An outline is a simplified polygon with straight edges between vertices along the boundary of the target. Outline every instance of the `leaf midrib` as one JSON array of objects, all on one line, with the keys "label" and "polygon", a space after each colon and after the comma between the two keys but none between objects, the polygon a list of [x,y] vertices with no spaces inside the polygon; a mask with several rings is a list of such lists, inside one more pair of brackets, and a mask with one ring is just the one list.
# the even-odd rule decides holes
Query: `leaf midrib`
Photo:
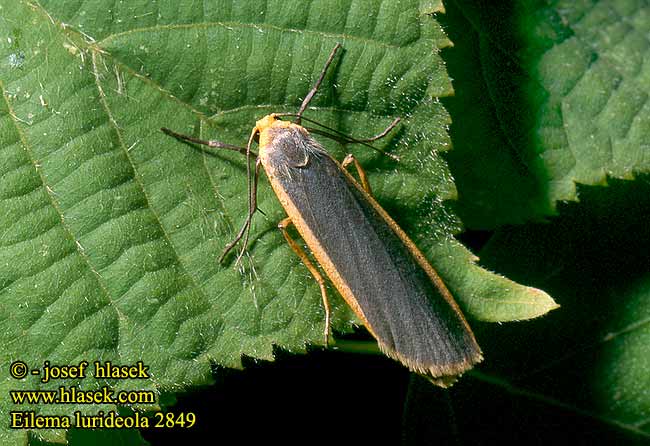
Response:
[{"label": "leaf midrib", "polygon": [[285,32],[300,34],[309,34],[336,39],[337,38],[355,41],[366,44],[371,44],[379,47],[397,49],[406,47],[410,45],[403,46],[391,44],[374,39],[343,33],[335,33],[313,30],[282,27],[265,23],[254,24],[250,23],[232,22],[201,22],[203,23],[183,24],[176,24],[158,25],[147,27],[134,28],[129,30],[109,35],[93,43],[100,47],[104,46],[112,40],[133,34],[154,32],[166,30],[205,29],[216,27],[226,28],[224,29],[241,28]]}]

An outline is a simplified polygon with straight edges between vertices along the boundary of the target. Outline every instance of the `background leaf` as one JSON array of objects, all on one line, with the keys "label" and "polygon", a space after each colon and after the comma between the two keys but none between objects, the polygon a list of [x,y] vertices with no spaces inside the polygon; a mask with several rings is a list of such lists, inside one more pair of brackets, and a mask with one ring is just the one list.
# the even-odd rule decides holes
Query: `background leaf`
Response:
[{"label": "background leaf", "polygon": [[[483,262],[517,280],[526,281],[553,293],[562,309],[542,319],[492,330],[483,344],[487,358],[482,367],[445,394],[414,379],[409,389],[403,428],[405,444],[421,444],[433,438],[442,443],[467,444],[493,444],[497,442],[548,444],[560,440],[574,444],[647,444],[649,436],[648,287],[648,197],[647,154],[648,110],[645,101],[648,91],[644,66],[648,45],[648,2],[593,1],[581,2],[470,2],[450,1],[443,20],[455,45],[446,57],[458,96],[445,100],[454,122],[451,133],[454,147],[448,158],[459,192],[458,213],[468,227],[497,230],[480,236],[488,243],[480,253]],[[542,219],[551,213],[559,215],[542,223],[511,226],[505,224]]]},{"label": "background leaf", "polygon": [[[415,444],[435,432],[444,443],[445,436],[465,444],[491,444],[506,438],[529,443],[546,444],[562,438],[574,444],[647,444],[650,437],[650,276],[648,272],[650,241],[645,217],[650,206],[650,182],[645,174],[634,182],[611,180],[608,188],[580,187],[581,203],[562,205],[559,209],[562,215],[550,224],[532,224],[497,232],[481,253],[486,264],[503,267],[511,278],[531,280],[534,285],[549,290],[563,307],[541,319],[520,324],[508,324],[483,337],[486,360],[480,371],[464,379],[445,396],[417,382],[412,390],[406,427],[410,439],[406,444]],[[432,413],[441,416],[434,422],[430,417]]]},{"label": "background leaf", "polygon": [[[32,377],[21,382],[6,377],[0,390],[48,388],[76,384],[89,389],[105,384],[119,390],[146,389],[171,392],[211,381],[210,360],[226,367],[242,367],[241,357],[272,360],[275,345],[291,352],[304,352],[306,343],[321,344],[323,317],[319,294],[307,272],[285,245],[275,226],[284,214],[264,180],[258,203],[267,215],[255,219],[250,253],[241,269],[219,265],[215,259],[236,231],[246,212],[244,164],[236,154],[209,156],[161,134],[160,126],[243,145],[254,120],[270,112],[294,111],[315,79],[333,45],[340,41],[345,49],[327,78],[309,116],[347,133],[362,136],[377,133],[399,114],[405,125],[383,145],[401,157],[399,165],[370,151],[358,151],[379,200],[424,247],[470,317],[498,321],[537,317],[555,306],[548,295],[479,269],[472,254],[451,238],[459,223],[442,202],[455,196],[455,188],[446,166],[436,153],[449,148],[448,115],[436,98],[452,93],[437,47],[450,43],[429,14],[441,8],[440,3],[416,2],[314,2],[306,9],[303,2],[213,2],[197,5],[180,2],[126,2],[107,5],[102,2],[2,2],[0,57],[2,173],[0,299],[1,369],[18,358],[37,368],[45,358],[54,364],[75,364],[84,359],[130,364],[140,359],[152,369],[152,380],[65,381],[41,385]],[[108,411],[114,406],[32,406],[39,414]],[[348,332],[354,320],[349,310],[336,299],[334,329]],[[0,434],[9,444],[25,440],[25,431],[4,430]],[[40,430],[34,434],[51,441],[64,441],[63,430]],[[332,154],[340,159],[346,150],[329,143]],[[3,400],[2,413],[16,407]]]},{"label": "background leaf", "polygon": [[[447,26],[456,45],[449,53],[450,69],[459,97],[446,103],[455,122],[468,121],[451,132],[456,149],[449,159],[461,196],[458,211],[467,227],[489,229],[505,224],[517,224],[555,214],[557,201],[579,200],[575,184],[606,185],[608,178],[631,179],[650,168],[647,155],[650,126],[649,83],[644,63],[650,50],[647,18],[650,12],[648,2],[606,1],[517,1],[493,3],[455,0],[448,5]],[[483,163],[472,163],[478,157]]]}]

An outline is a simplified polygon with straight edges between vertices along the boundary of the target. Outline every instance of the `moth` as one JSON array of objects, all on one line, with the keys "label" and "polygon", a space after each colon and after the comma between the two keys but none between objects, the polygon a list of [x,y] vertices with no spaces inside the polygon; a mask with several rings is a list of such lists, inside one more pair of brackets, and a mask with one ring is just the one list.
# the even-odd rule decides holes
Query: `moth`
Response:
[{"label": "moth", "polygon": [[[337,44],[331,52],[317,81],[305,98],[297,114],[269,114],[256,122],[245,148],[229,145],[216,140],[204,141],[163,128],[164,132],[176,138],[214,148],[239,151],[247,156],[247,172],[249,180],[249,212],[243,226],[233,241],[227,245],[221,259],[243,238],[246,247],[252,218],[257,208],[257,186],[261,168],[266,174],[274,192],[287,214],[278,226],[289,245],[314,277],[320,288],[325,311],[324,335],[327,343],[330,327],[330,308],[324,276],[300,245],[290,235],[288,228],[293,225],[330,281],[377,341],[381,350],[413,371],[426,376],[436,384],[446,387],[455,381],[458,376],[482,360],[482,354],[470,327],[444,282],[409,237],[374,199],[363,168],[353,156],[349,154],[341,164],[332,158],[311,133],[323,133],[302,126],[303,115],[322,82],[341,45]],[[385,136],[399,123],[399,117],[385,130],[373,138],[361,140],[345,136],[332,129],[334,139],[366,144]],[[353,164],[360,179],[359,183],[346,169]],[[259,154],[254,154],[250,148],[255,140],[259,140]],[[255,155],[254,171],[250,161]],[[294,117],[294,122],[281,118]]]}]

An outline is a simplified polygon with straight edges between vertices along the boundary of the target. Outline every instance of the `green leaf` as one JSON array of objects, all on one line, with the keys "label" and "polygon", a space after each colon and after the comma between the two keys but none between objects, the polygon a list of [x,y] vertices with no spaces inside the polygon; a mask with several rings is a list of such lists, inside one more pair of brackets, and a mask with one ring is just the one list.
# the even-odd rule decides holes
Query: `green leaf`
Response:
[{"label": "green leaf", "polygon": [[512,277],[551,291],[563,308],[547,317],[520,324],[507,324],[499,328],[475,327],[480,336],[484,329],[491,333],[483,342],[486,360],[480,370],[471,372],[446,394],[414,379],[406,409],[405,444],[421,444],[434,434],[440,443],[459,442],[463,444],[519,443],[552,444],[560,439],[571,444],[611,444],[646,445],[650,436],[650,323],[650,235],[647,230],[647,210],[650,206],[650,184],[647,174],[635,182],[612,180],[609,188],[579,186],[581,202],[560,206],[561,216],[549,224],[531,224],[499,230],[480,253],[486,265],[497,266]]},{"label": "green leaf", "polygon": [[[453,121],[450,132],[454,148],[445,155],[459,191],[459,200],[454,207],[466,227],[477,229],[491,229],[506,224],[519,224],[554,213],[554,205],[548,204],[542,181],[531,169],[523,154],[527,149],[526,145],[510,139],[511,133],[502,125],[487,84],[481,49],[487,39],[484,33],[478,32],[454,2],[448,2],[445,15],[440,17],[455,46],[442,52],[450,74],[454,82],[455,96],[442,100]],[[516,78],[509,86],[510,94],[516,93],[521,86]],[[508,62],[502,66],[507,70],[513,65]],[[507,119],[517,119],[518,113]]]},{"label": "green leaf", "polygon": [[[560,209],[562,215],[550,224],[532,224],[498,231],[481,252],[483,261],[488,265],[497,266],[513,278],[526,281],[550,291],[562,306],[562,311],[554,312],[547,317],[521,324],[509,324],[497,330],[491,329],[483,344],[486,362],[480,371],[463,380],[452,392],[456,432],[462,432],[461,439],[469,445],[485,440],[480,427],[499,423],[499,433],[507,432],[508,438],[552,444],[564,431],[576,433],[577,444],[594,441],[600,444],[647,444],[650,433],[650,326],[650,236],[647,229],[647,210],[650,206],[650,182],[645,174],[635,182],[611,180],[609,189],[580,186],[581,204],[563,205]],[[503,411],[514,407],[509,417],[503,417]],[[488,407],[496,408],[494,416],[488,415]],[[553,426],[548,429],[530,429],[534,426]],[[422,411],[431,409],[423,402]]]},{"label": "green leaf", "polygon": [[[401,157],[398,164],[371,151],[357,150],[377,197],[422,245],[470,317],[498,321],[537,317],[555,306],[550,296],[479,269],[472,254],[450,237],[458,222],[442,202],[456,195],[450,173],[438,154],[450,146],[446,129],[450,119],[437,98],[451,93],[451,85],[436,47],[450,44],[430,13],[442,8],[437,2],[350,2],[344,9],[337,2],[319,1],[304,9],[304,2],[210,2],[198,6],[177,2],[122,2],[107,7],[101,2],[1,1],[0,35],[11,36],[0,41],[0,167],[0,341],[6,346],[0,357],[0,369],[19,359],[34,369],[46,360],[58,365],[98,360],[127,365],[141,360],[152,370],[150,380],[65,380],[41,384],[34,375],[20,381],[6,377],[0,391],[56,388],[76,384],[87,391],[105,385],[117,390],[171,391],[210,382],[210,360],[227,367],[241,367],[241,357],[272,360],[274,345],[293,352],[304,352],[306,344],[322,344],[323,314],[319,291],[275,228],[284,213],[264,179],[260,185],[259,206],[267,214],[255,216],[249,253],[241,268],[216,262],[222,248],[232,239],[247,212],[245,164],[237,153],[208,155],[161,134],[162,126],[243,146],[256,119],[270,112],[294,112],[337,41],[345,48],[327,77],[308,115],[345,133],[361,137],[379,132],[397,115],[404,119],[403,127],[382,146]],[[114,405],[35,405],[19,407],[42,414],[70,415],[75,410],[90,414],[117,409]],[[340,299],[334,298],[334,330],[346,332],[356,320]],[[25,442],[27,430],[7,430],[4,424],[0,439],[9,444]],[[64,430],[37,430],[33,433],[51,441],[64,441]],[[347,150],[332,143],[326,145],[339,160]],[[2,414],[17,407],[3,399]]]},{"label": "green leaf", "polygon": [[[455,88],[462,93],[458,100],[450,99],[447,103],[455,123],[462,119],[470,122],[451,132],[457,152],[451,155],[450,164],[463,200],[458,207],[460,216],[470,228],[494,228],[500,225],[541,219],[545,215],[554,214],[557,201],[577,201],[576,184],[606,186],[608,178],[629,179],[650,170],[647,141],[650,137],[650,106],[647,100],[650,90],[644,65],[649,53],[647,17],[650,11],[646,2],[608,1],[503,2],[482,6],[475,2],[456,0],[449,8],[451,37],[456,43],[460,34],[465,38],[458,41],[456,58],[450,61],[451,76],[456,79]],[[478,157],[486,162],[471,164]]]}]

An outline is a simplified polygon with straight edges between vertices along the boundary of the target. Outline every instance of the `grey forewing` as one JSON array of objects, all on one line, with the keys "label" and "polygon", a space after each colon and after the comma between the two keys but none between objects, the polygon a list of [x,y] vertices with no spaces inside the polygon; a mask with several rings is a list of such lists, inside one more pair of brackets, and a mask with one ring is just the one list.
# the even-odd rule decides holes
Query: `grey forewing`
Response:
[{"label": "grey forewing", "polygon": [[369,202],[341,171],[337,165],[315,140],[295,129],[282,129],[274,139],[273,148],[268,154],[268,163],[278,175],[277,180],[287,192],[307,225],[319,241],[345,282],[349,285],[374,333],[387,348],[421,366],[453,364],[463,361],[473,361],[476,355],[475,342],[454,310],[439,292],[401,240],[385,222]]}]

